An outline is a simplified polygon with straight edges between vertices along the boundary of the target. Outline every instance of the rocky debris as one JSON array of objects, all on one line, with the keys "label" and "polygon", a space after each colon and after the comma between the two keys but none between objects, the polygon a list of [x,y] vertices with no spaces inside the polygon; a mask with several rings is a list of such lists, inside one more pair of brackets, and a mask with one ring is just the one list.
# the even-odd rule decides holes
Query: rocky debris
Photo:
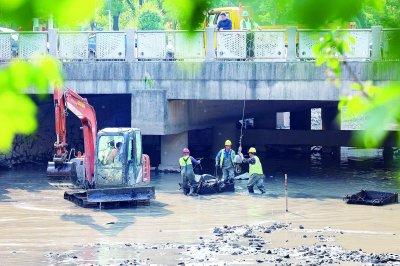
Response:
[{"label": "rocky debris", "polygon": [[[400,265],[400,254],[378,254],[366,253],[361,249],[348,251],[337,245],[327,243],[322,241],[310,246],[303,245],[292,248],[283,247],[273,248],[268,241],[263,238],[267,230],[272,234],[278,230],[292,230],[291,225],[284,223],[274,223],[270,225],[256,225],[252,226],[248,225],[215,227],[212,232],[214,234],[210,237],[201,236],[198,243],[190,245],[185,245],[177,243],[149,244],[140,244],[134,243],[124,244],[119,248],[123,248],[128,254],[132,254],[133,258],[123,258],[119,265],[134,265],[151,264],[148,251],[157,254],[161,253],[166,254],[172,251],[172,253],[178,253],[177,265],[187,265],[207,264],[218,265],[222,263],[233,264],[239,264],[245,262],[248,264],[257,264],[300,265],[352,264],[373,264]],[[83,259],[83,254],[79,254],[75,251],[61,254],[49,253],[47,255],[50,259],[52,264],[62,263],[73,264]],[[329,228],[317,232],[316,237],[326,240],[324,233],[331,232]],[[111,248],[104,244],[96,244],[91,247],[97,249]],[[147,257],[141,258],[145,253]]]}]

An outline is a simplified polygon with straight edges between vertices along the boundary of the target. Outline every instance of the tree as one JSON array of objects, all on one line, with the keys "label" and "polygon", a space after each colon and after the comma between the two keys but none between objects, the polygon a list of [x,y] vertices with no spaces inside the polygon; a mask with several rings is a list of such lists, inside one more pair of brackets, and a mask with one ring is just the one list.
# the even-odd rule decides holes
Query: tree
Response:
[{"label": "tree", "polygon": [[144,4],[138,9],[136,17],[134,23],[139,30],[159,30],[164,29],[164,17],[161,11],[160,10],[155,4],[151,2],[148,2]]},{"label": "tree", "polygon": [[[37,126],[36,115],[36,106],[30,97],[25,93],[29,89],[36,89],[38,93],[45,94],[49,89],[55,86],[62,86],[62,81],[61,68],[58,62],[49,56],[33,58],[31,61],[24,61],[17,59],[12,60],[8,65],[0,69],[0,120],[2,123],[2,127],[0,131],[0,152],[8,151],[11,147],[15,134],[31,134],[35,131]],[[33,18],[46,18],[53,16],[59,26],[75,26],[89,21],[98,4],[98,1],[92,0],[85,1],[77,0],[51,1],[53,0],[31,0],[29,1],[2,1],[0,5],[1,14],[0,21],[3,24],[8,24],[17,25],[27,30],[31,29],[31,25]]]},{"label": "tree", "polygon": [[112,28],[115,32],[119,30],[119,18],[122,12],[124,12],[127,8],[126,4],[128,4],[123,0],[106,0],[103,7],[103,11],[102,13],[107,16],[109,13],[112,17]]}]

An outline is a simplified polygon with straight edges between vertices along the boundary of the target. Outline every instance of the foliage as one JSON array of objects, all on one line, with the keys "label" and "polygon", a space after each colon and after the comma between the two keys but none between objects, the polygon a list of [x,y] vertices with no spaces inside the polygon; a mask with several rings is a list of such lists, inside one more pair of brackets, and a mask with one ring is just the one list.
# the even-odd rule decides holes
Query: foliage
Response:
[{"label": "foliage", "polygon": [[[38,93],[47,93],[50,87],[56,85],[61,86],[62,82],[61,73],[61,69],[58,62],[49,57],[43,57],[39,58],[34,58],[31,62],[14,60],[7,65],[0,69],[0,120],[2,123],[2,127],[0,131],[0,151],[8,151],[11,147],[15,134],[32,134],[35,130],[37,126],[36,117],[36,106],[26,93],[29,89],[30,91],[36,89]],[[67,27],[77,25],[88,22],[98,4],[102,2],[94,0],[88,0],[83,2],[80,0],[60,0],[56,1],[48,0],[26,0],[10,1],[0,0],[0,8],[1,12],[0,21],[3,24],[10,24],[23,29],[28,30],[32,28],[32,22],[33,18],[40,18],[45,19],[53,16],[58,25]]]},{"label": "foliage", "polygon": [[160,30],[164,28],[164,17],[163,15],[159,9],[155,4],[151,2],[148,2],[144,4],[138,9],[136,17],[134,21],[134,25],[140,30]]},{"label": "foliage", "polygon": [[14,0],[8,1],[4,0],[0,0],[0,8],[1,12],[0,21],[6,24],[12,24],[29,31],[32,27],[32,18],[43,18],[45,19],[53,16],[55,20],[60,25],[70,26],[79,24],[87,21],[93,13],[93,10],[102,2],[94,0],[88,0],[84,1],[78,0],[59,0],[55,1],[51,0]]},{"label": "foliage", "polygon": [[170,16],[176,17],[180,21],[181,29],[194,30],[199,29],[204,21],[204,15],[206,11],[210,9],[211,5],[211,1],[207,0],[164,0],[164,8],[166,12],[170,14]]},{"label": "foliage", "polygon": [[3,123],[0,135],[0,151],[5,151],[10,148],[15,134],[30,134],[34,132],[37,126],[36,117],[36,106],[30,97],[26,93],[28,88],[36,88],[38,93],[44,94],[47,93],[49,87],[56,85],[61,87],[62,83],[60,68],[58,62],[49,57],[41,57],[34,60],[30,63],[20,60],[16,60],[10,63],[10,65],[0,71],[0,120]]},{"label": "foliage", "polygon": [[111,14],[113,16],[119,16],[123,11],[127,9],[127,7],[124,0],[106,0],[103,5],[102,12],[104,15],[108,15],[109,10]]}]

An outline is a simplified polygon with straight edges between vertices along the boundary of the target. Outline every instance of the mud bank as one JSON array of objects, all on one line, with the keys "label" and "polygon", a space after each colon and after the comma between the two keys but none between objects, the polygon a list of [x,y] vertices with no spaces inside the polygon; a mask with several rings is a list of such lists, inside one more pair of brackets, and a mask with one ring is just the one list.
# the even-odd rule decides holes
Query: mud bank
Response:
[{"label": "mud bank", "polygon": [[[46,254],[51,264],[85,264],[90,265],[103,263],[121,265],[166,264],[191,265],[208,264],[212,265],[235,264],[257,264],[312,265],[335,264],[377,264],[400,265],[400,254],[378,254],[365,252],[361,249],[355,250],[346,250],[342,247],[334,243],[335,233],[344,234],[344,232],[334,232],[328,228],[322,229],[310,234],[309,230],[305,229],[302,224],[297,227],[301,230],[296,230],[291,223],[273,223],[268,225],[252,225],[231,226],[225,225],[220,228],[215,228],[211,237],[199,237],[198,243],[187,245],[167,242],[167,243],[153,245],[149,244],[125,243],[124,245],[107,245],[98,243],[94,245],[80,246],[74,251],[59,253],[50,252]],[[313,244],[304,244],[291,248],[287,247],[288,240],[296,242],[296,235],[292,235],[293,230],[304,233],[301,238],[313,237],[317,239],[308,242],[317,242]],[[88,250],[93,254],[102,254],[106,250],[107,255],[100,261],[93,257],[87,258]],[[283,231],[287,236],[285,241],[278,241],[273,235],[278,231]],[[273,247],[278,245],[282,247]]]},{"label": "mud bank", "polygon": [[315,199],[289,198],[289,213],[284,212],[284,199],[270,194],[249,196],[246,191],[240,190],[233,194],[225,194],[195,197],[186,197],[179,192],[176,185],[167,186],[159,179],[156,200],[149,206],[140,206],[136,208],[107,210],[83,209],[63,199],[63,190],[49,185],[45,177],[17,178],[11,175],[0,178],[0,265],[67,264],[123,264],[138,263],[143,264],[158,263],[162,264],[195,263],[245,263],[254,264],[259,260],[268,264],[273,260],[278,263],[277,259],[290,263],[307,253],[305,261],[319,263],[321,259],[335,262],[348,261],[357,264],[371,263],[378,257],[395,264],[400,250],[399,204],[377,207],[347,205],[336,199]]}]

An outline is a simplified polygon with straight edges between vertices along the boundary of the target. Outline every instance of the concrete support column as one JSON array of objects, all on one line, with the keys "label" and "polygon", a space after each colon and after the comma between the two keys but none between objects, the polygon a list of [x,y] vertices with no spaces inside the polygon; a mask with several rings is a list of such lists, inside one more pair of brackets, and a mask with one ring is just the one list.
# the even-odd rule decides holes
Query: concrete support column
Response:
[{"label": "concrete support column", "polygon": [[382,27],[380,26],[373,26],[371,27],[372,43],[372,48],[371,59],[374,61],[378,61],[382,59],[381,48],[382,29]]},{"label": "concrete support column", "polygon": [[322,130],[340,130],[340,120],[339,111],[337,107],[324,107],[326,108],[321,108],[322,128]]},{"label": "concrete support column", "polygon": [[305,110],[292,112],[290,112],[290,129],[299,130],[311,130],[311,109],[309,109]]},{"label": "concrete support column", "polygon": [[280,112],[276,113],[276,128],[279,129],[289,128],[290,126],[290,113],[288,112]]},{"label": "concrete support column", "polygon": [[179,170],[179,165],[178,161],[181,156],[181,152],[184,147],[188,147],[188,131],[181,133],[177,134],[167,135],[161,136],[161,163],[158,170]]},{"label": "concrete support column", "polygon": [[133,127],[140,128],[143,135],[164,135],[165,133],[166,112],[167,108],[166,91],[164,90],[136,90],[132,93],[131,102],[131,126]]},{"label": "concrete support column", "polygon": [[126,32],[126,50],[125,59],[127,62],[131,62],[135,60],[135,31],[132,29],[128,29]]},{"label": "concrete support column", "polygon": [[287,61],[296,61],[297,57],[296,48],[296,39],[297,31],[296,27],[292,26],[290,28],[289,26],[287,30],[288,32],[288,44],[287,57]]},{"label": "concrete support column", "polygon": [[207,27],[205,31],[206,41],[206,52],[206,61],[211,61],[215,59],[215,46],[214,48],[215,40],[215,28],[213,27]]},{"label": "concrete support column", "polygon": [[49,54],[52,56],[57,57],[58,53],[57,44],[57,31],[54,29],[49,29],[48,32],[49,50]]},{"label": "concrete support column", "polygon": [[385,164],[391,164],[393,162],[394,156],[394,152],[392,147],[384,147],[383,152],[383,159]]}]

